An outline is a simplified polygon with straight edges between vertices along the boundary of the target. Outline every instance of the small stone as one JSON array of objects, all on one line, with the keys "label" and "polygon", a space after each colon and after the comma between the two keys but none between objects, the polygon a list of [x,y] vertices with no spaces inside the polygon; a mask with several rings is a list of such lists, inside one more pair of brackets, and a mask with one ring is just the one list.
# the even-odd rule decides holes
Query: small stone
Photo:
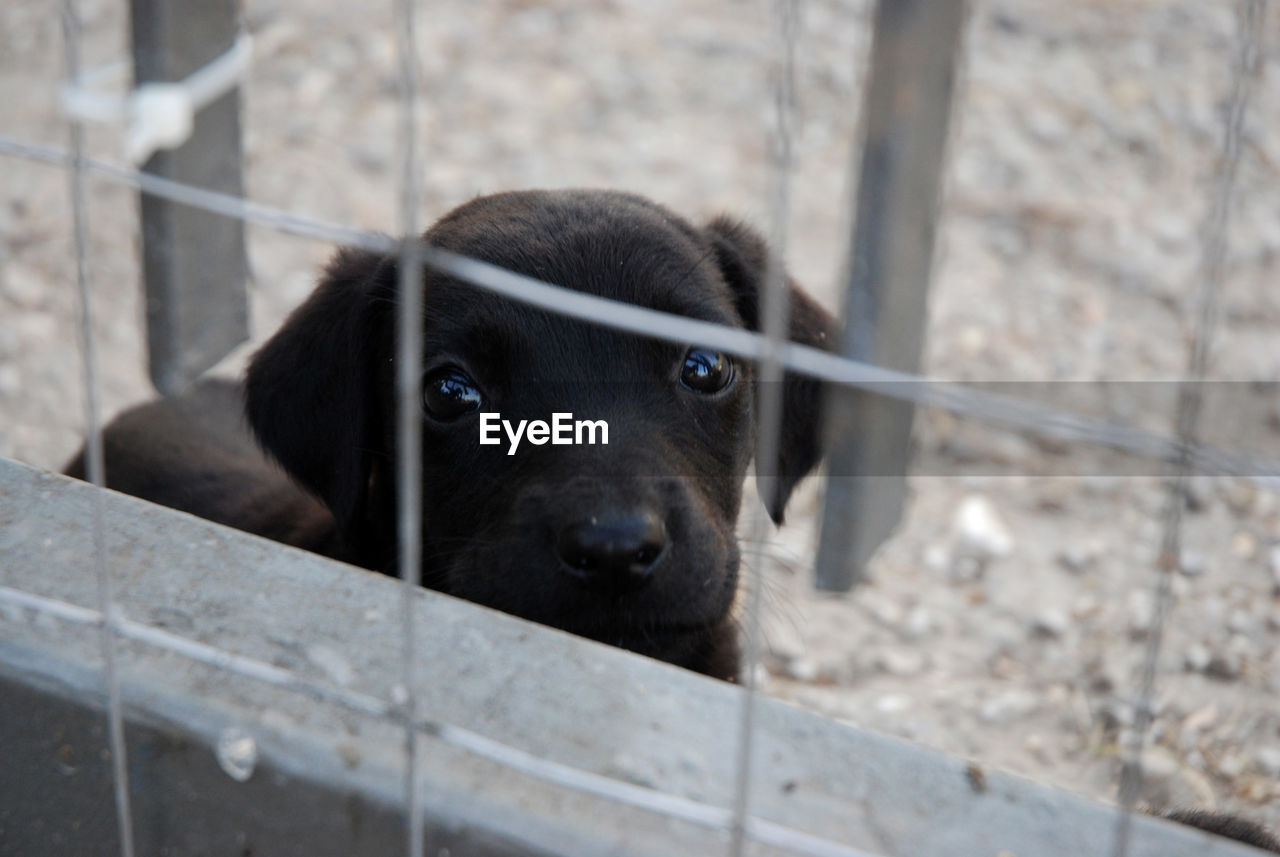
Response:
[{"label": "small stone", "polygon": [[1212,660],[1212,654],[1208,648],[1201,644],[1193,644],[1187,651],[1184,657],[1184,661],[1187,671],[1201,673],[1205,672],[1208,668]]},{"label": "small stone", "polygon": [[785,675],[793,680],[810,683],[817,679],[819,672],[818,664],[810,658],[794,658],[785,662],[783,669]]},{"label": "small stone", "polygon": [[1154,213],[1147,226],[1153,235],[1166,247],[1173,249],[1184,247],[1194,239],[1188,220],[1185,217],[1168,213]]},{"label": "small stone", "polygon": [[1051,482],[1042,488],[1035,500],[1035,509],[1046,514],[1056,515],[1064,513],[1069,507],[1070,499],[1067,492],[1063,491],[1056,484]]},{"label": "small stone", "polygon": [[1234,556],[1243,560],[1252,560],[1257,554],[1259,545],[1257,539],[1253,534],[1246,531],[1238,531],[1232,536],[1231,549]]},{"label": "small stone", "polygon": [[979,711],[980,718],[987,723],[1002,723],[1023,718],[1034,712],[1038,706],[1038,700],[1035,694],[1028,691],[1018,690],[1006,692],[982,705]]},{"label": "small stone", "polygon": [[1251,514],[1257,501],[1258,488],[1252,481],[1237,479],[1228,481],[1223,487],[1222,492],[1223,497],[1229,509],[1239,517],[1245,517]]},{"label": "small stone", "polygon": [[1265,747],[1256,752],[1253,762],[1254,768],[1262,775],[1273,779],[1280,778],[1280,747]]},{"label": "small stone", "polygon": [[42,345],[52,340],[57,336],[58,324],[53,314],[47,312],[34,311],[21,314],[14,325],[20,342],[38,345]]},{"label": "small stone", "polygon": [[1229,631],[1236,634],[1247,634],[1254,629],[1254,623],[1252,617],[1247,611],[1240,609],[1233,609],[1228,615],[1226,624]]},{"label": "small stone", "polygon": [[[945,546],[940,544],[936,544],[927,548],[924,553],[923,560],[925,566],[930,572],[940,575],[945,575],[949,572],[951,564],[950,555]],[[1280,547],[1277,547],[1277,556],[1280,557]]]},{"label": "small stone", "polygon": [[1242,755],[1236,754],[1226,754],[1218,760],[1217,767],[1217,771],[1220,775],[1229,779],[1233,779],[1238,777],[1244,773],[1247,767],[1247,761]]},{"label": "small stone", "polygon": [[305,73],[294,89],[294,97],[303,107],[312,108],[324,101],[333,88],[335,80],[332,73],[323,68],[313,67],[309,72]]},{"label": "small stone", "polygon": [[215,755],[219,765],[225,773],[237,782],[246,782],[252,777],[258,758],[258,749],[254,738],[238,729],[227,728],[220,733],[215,749]]},{"label": "small stone", "polygon": [[924,654],[913,649],[887,648],[877,653],[873,661],[877,669],[890,675],[901,677],[910,677],[918,675],[923,672],[926,666],[926,660]]},{"label": "small stone", "polygon": [[1209,662],[1203,671],[1206,676],[1224,681],[1230,681],[1240,677],[1244,667],[1243,658],[1237,652],[1214,652]]},{"label": "small stone", "polygon": [[1196,513],[1204,511],[1209,505],[1212,497],[1211,486],[1211,477],[1191,477],[1184,484],[1184,500],[1188,510]]},{"label": "small stone", "polygon": [[987,232],[988,244],[996,253],[1007,258],[1016,259],[1025,255],[1028,242],[1027,236],[1022,230],[1011,224],[1003,223],[990,225]]},{"label": "small stone", "polygon": [[952,527],[956,555],[970,557],[982,563],[1008,556],[1014,549],[1014,539],[992,503],[987,498],[977,495],[970,495],[961,502],[953,518]]},{"label": "small stone", "polygon": [[1210,704],[1199,709],[1187,715],[1183,720],[1182,727],[1186,732],[1202,732],[1210,728],[1218,720],[1218,710],[1216,705]]},{"label": "small stone", "polygon": [[1155,605],[1153,596],[1149,592],[1141,591],[1135,591],[1130,594],[1128,603],[1129,629],[1132,636],[1139,638],[1144,637],[1151,629],[1155,614]]},{"label": "small stone", "polygon": [[1197,551],[1185,549],[1181,552],[1178,571],[1185,576],[1190,577],[1196,577],[1202,575],[1205,571],[1207,567],[1207,562],[1203,554]]},{"label": "small stone", "polygon": [[1268,553],[1268,564],[1273,584],[1273,589],[1280,595],[1280,544],[1272,547]]},{"label": "small stone", "polygon": [[898,694],[891,694],[879,697],[874,704],[876,711],[882,714],[896,714],[901,713],[907,710],[911,707],[912,701],[909,696]]},{"label": "small stone", "polygon": [[1082,593],[1076,599],[1072,606],[1071,615],[1074,620],[1079,621],[1095,618],[1102,612],[1103,602],[1095,595],[1088,593]]},{"label": "small stone", "polygon": [[1041,105],[1028,110],[1023,117],[1029,132],[1040,141],[1047,143],[1056,143],[1062,141],[1070,132],[1070,126],[1060,111],[1051,110]]},{"label": "small stone", "polygon": [[951,563],[951,576],[956,582],[965,583],[971,583],[979,580],[983,575],[985,564],[974,556],[960,556]]},{"label": "small stone", "polygon": [[982,354],[988,347],[988,336],[982,328],[970,325],[962,329],[958,338],[959,347],[970,357],[976,357]]},{"label": "small stone", "polygon": [[910,610],[904,620],[902,627],[903,636],[910,640],[918,640],[926,636],[933,631],[935,624],[932,614],[923,606],[916,606]]},{"label": "small stone", "polygon": [[1192,805],[1205,801],[1211,802],[1214,798],[1214,792],[1208,780],[1197,772],[1183,764],[1175,753],[1164,746],[1156,745],[1144,750],[1141,756],[1143,779],[1139,800],[1150,805]]},{"label": "small stone", "polygon": [[1081,574],[1091,569],[1096,563],[1098,556],[1096,549],[1090,546],[1077,544],[1071,544],[1059,551],[1056,557],[1057,563],[1068,572],[1074,574]]},{"label": "small stone", "polygon": [[21,389],[21,377],[17,367],[11,364],[0,365],[0,396],[9,397],[16,397],[19,393]]},{"label": "small stone", "polygon": [[1022,669],[1022,665],[1006,653],[998,652],[988,658],[988,667],[992,676],[1002,680],[1008,680],[1018,675]]},{"label": "small stone", "polygon": [[3,269],[3,276],[0,280],[0,293],[21,307],[32,308],[38,305],[42,297],[48,290],[45,283],[29,269],[15,263],[7,263]]},{"label": "small stone", "polygon": [[1024,741],[1024,749],[1034,757],[1038,761],[1043,764],[1050,764],[1053,760],[1045,740],[1041,735],[1032,733]]},{"label": "small stone", "polygon": [[898,603],[890,597],[872,588],[864,587],[859,593],[859,599],[863,607],[879,622],[888,628],[897,628],[903,620],[903,609]]},{"label": "small stone", "polygon": [[804,658],[808,653],[808,649],[798,629],[790,623],[784,623],[779,625],[776,631],[771,630],[769,637],[767,650],[769,655],[783,663],[793,660]]},{"label": "small stone", "polygon": [[358,744],[347,742],[341,742],[336,748],[337,753],[345,768],[349,770],[357,768],[362,763],[363,755]]},{"label": "small stone", "polygon": [[356,145],[349,150],[349,157],[353,165],[364,172],[372,174],[382,174],[388,170],[390,158],[387,153],[371,145]]},{"label": "small stone", "polygon": [[1118,743],[1127,746],[1132,742],[1132,735],[1128,733],[1128,729],[1133,723],[1133,712],[1131,706],[1118,699],[1109,699],[1099,709],[1099,716],[1104,730],[1109,734],[1115,735]]},{"label": "small stone", "polygon": [[1092,658],[1086,665],[1086,674],[1088,678],[1088,688],[1089,692],[1102,695],[1111,694],[1124,684],[1124,675],[1119,665],[1112,659]]},{"label": "small stone", "polygon": [[1036,616],[1032,623],[1032,631],[1036,636],[1057,639],[1063,637],[1070,629],[1071,621],[1066,612],[1057,608],[1048,608]]},{"label": "small stone", "polygon": [[1141,763],[1144,777],[1156,784],[1168,784],[1178,773],[1180,765],[1173,753],[1163,747],[1155,746],[1143,750],[1141,757]]}]

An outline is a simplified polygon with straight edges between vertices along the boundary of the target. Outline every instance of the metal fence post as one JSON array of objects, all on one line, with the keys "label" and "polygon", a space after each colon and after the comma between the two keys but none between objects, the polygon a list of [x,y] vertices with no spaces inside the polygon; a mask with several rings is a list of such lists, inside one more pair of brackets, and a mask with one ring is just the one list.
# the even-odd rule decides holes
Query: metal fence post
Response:
[{"label": "metal fence post", "polygon": [[[247,261],[242,222],[140,193],[144,273],[151,382],[165,395],[176,394],[248,336]],[[136,83],[179,81],[233,47],[238,28],[237,0],[131,0],[131,24]],[[179,148],[154,154],[144,165],[143,171],[238,197],[243,196],[239,90],[234,88],[195,115],[193,136]]]},{"label": "metal fence post", "polygon": [[[880,0],[876,6],[869,80],[865,90],[864,137],[850,256],[842,353],[852,358],[913,374],[919,369],[941,172],[955,70],[956,51],[965,18],[963,0]],[[829,479],[816,575],[818,588],[845,592],[857,582],[869,557],[894,529],[901,517],[913,411],[909,403],[846,388],[831,388],[827,405]]]}]

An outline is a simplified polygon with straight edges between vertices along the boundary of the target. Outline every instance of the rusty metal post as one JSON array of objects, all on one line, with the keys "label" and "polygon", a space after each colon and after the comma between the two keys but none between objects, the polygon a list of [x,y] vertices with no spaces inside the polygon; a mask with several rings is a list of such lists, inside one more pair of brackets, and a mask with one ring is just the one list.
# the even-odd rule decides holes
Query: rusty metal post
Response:
[{"label": "rusty metal post", "polygon": [[[247,262],[243,224],[238,220],[190,208],[141,193],[140,202],[150,373],[155,387],[166,396],[176,394],[248,336]],[[136,83],[181,81],[231,48],[238,32],[238,3],[234,0],[131,0],[131,24]],[[144,171],[203,188],[242,197],[243,193],[239,90],[234,88],[195,114],[193,136],[179,148],[154,154],[143,164]]]},{"label": "rusty metal post", "polygon": [[[919,370],[940,183],[955,72],[955,60],[965,17],[963,0],[880,0],[876,6],[869,78],[864,94],[864,138],[849,263],[842,353],[853,358],[913,374]],[[830,390],[827,407],[829,479],[817,569],[818,588],[845,592],[858,581],[869,558],[899,523],[904,497],[913,409],[910,404],[848,389]]]}]

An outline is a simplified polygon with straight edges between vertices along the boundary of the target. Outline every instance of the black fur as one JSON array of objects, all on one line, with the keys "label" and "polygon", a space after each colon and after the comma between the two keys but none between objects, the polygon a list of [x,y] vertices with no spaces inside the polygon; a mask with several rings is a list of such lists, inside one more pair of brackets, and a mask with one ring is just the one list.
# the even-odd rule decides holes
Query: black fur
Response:
[{"label": "black fur", "polygon": [[[465,370],[485,394],[485,409],[511,420],[549,420],[555,411],[610,423],[609,446],[523,446],[511,457],[505,446],[480,446],[475,413],[449,423],[423,415],[423,570],[428,587],[727,679],[737,675],[738,653],[730,612],[737,587],[739,556],[734,530],[754,438],[752,366],[734,360],[738,380],[723,392],[705,396],[680,385],[686,347],[611,331],[530,308],[428,271],[424,277],[424,373],[447,363]],[[397,259],[344,249],[329,265],[318,288],[253,359],[244,384],[247,420],[262,447],[306,491],[278,497],[279,471],[237,437],[234,462],[210,453],[238,428],[202,418],[213,399],[235,394],[225,385],[206,383],[181,400],[153,403],[129,413],[108,428],[108,483],[132,493],[390,574],[395,568],[394,330],[398,288]],[[700,229],[643,198],[609,191],[516,192],[480,198],[446,215],[424,236],[429,243],[573,289],[736,327],[756,327],[767,253],[763,239],[747,227],[722,217]],[[661,536],[661,553],[635,585],[597,585],[567,567],[556,541],[582,521],[632,520],[645,515]],[[784,386],[784,430],[769,511],[780,522],[789,493],[819,460],[819,385],[789,375]],[[791,338],[824,347],[835,340],[833,318],[792,285]],[[278,525],[297,514],[306,541]],[[324,503],[321,527],[310,494]],[[150,451],[168,445],[171,453],[155,458]]]},{"label": "black fur", "polygon": [[1164,817],[1174,821],[1201,829],[1215,835],[1239,841],[1254,847],[1280,854],[1280,841],[1259,824],[1230,814],[1205,810],[1184,810],[1169,811]]}]

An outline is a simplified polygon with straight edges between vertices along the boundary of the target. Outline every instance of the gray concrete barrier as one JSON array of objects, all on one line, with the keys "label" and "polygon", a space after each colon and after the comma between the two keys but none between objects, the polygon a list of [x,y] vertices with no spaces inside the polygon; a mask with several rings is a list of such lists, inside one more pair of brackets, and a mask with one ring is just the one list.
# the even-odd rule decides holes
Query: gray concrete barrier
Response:
[{"label": "gray concrete barrier", "polygon": [[[396,720],[402,590],[397,582],[110,492],[101,492],[107,558],[118,608],[118,670],[126,723],[133,820],[139,855],[387,855],[403,853],[404,728]],[[416,671],[421,774],[430,855],[712,855],[724,852],[740,689],[435,593],[419,590],[412,606],[422,647]],[[0,855],[111,855],[117,839],[103,709],[105,696],[91,543],[93,487],[0,459]],[[1062,857],[1111,854],[1116,814],[1110,809],[991,770],[978,778],[966,762],[763,700],[757,716],[750,853]],[[1155,819],[1139,818],[1130,855],[1250,855],[1251,850]]]}]

